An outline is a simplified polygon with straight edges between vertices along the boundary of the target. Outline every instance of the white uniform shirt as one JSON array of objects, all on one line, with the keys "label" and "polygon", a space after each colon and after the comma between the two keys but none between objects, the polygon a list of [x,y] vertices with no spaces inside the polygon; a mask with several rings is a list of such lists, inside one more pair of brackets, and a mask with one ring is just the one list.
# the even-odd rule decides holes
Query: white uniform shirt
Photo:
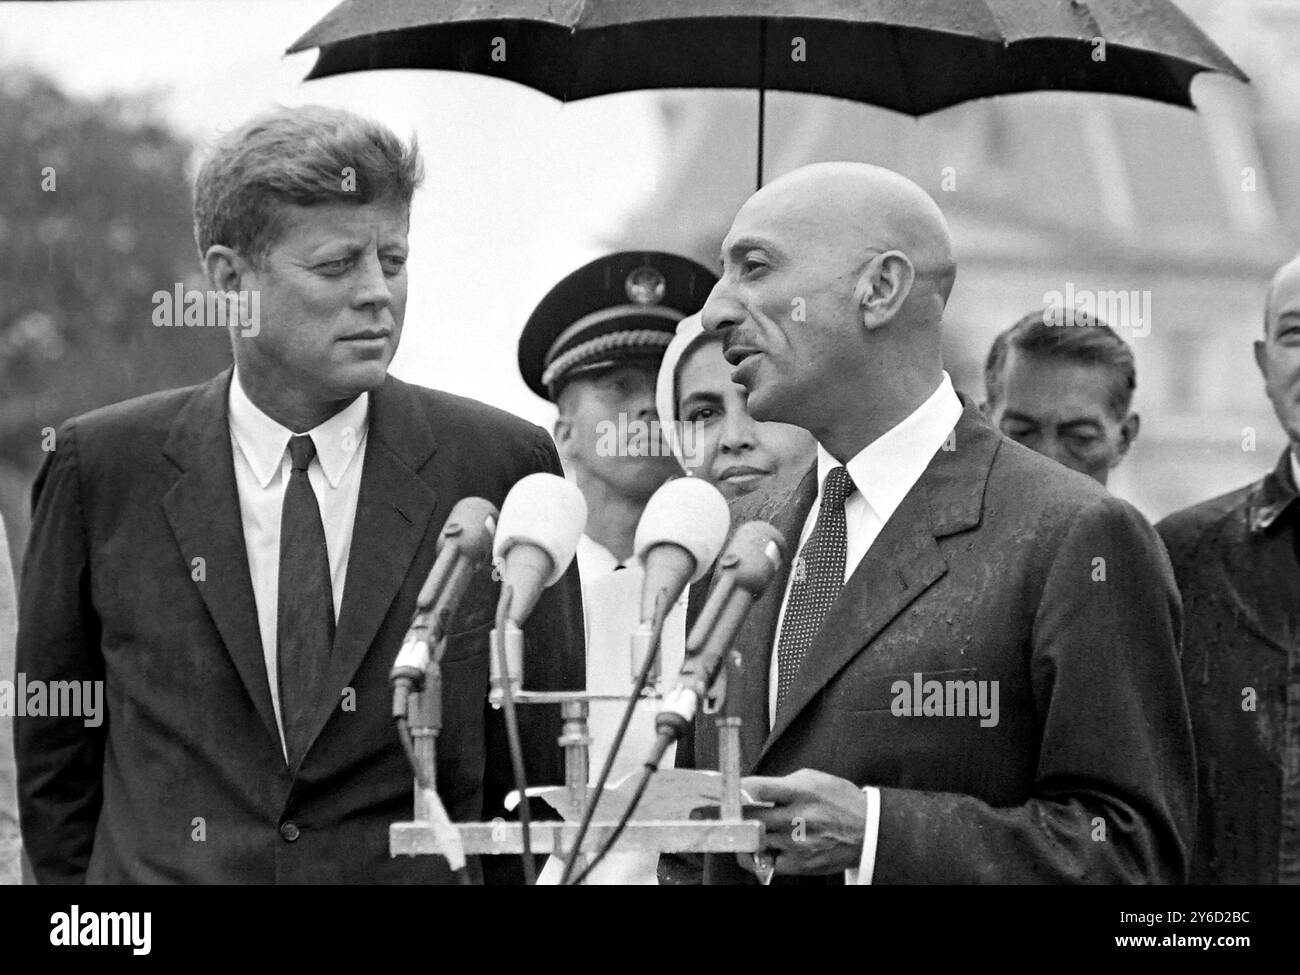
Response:
[{"label": "white uniform shirt", "polygon": [[[584,534],[580,539],[577,550],[586,625],[586,689],[593,693],[629,695],[641,662],[633,662],[630,637],[639,622],[643,568],[634,557],[622,563],[605,548]],[[612,785],[637,772],[656,739],[655,718],[661,707],[653,698],[638,705],[607,783]],[[587,878],[589,884],[656,884],[657,854],[618,852],[616,847]],[[592,701],[589,714],[590,774],[593,785],[602,769],[625,707],[625,701]],[[679,672],[684,659],[686,592],[668,614],[661,639],[660,690],[664,690]],[[539,879],[539,884],[557,883],[561,867],[558,858],[551,858]],[[675,745],[661,760],[661,768],[672,767]]]}]

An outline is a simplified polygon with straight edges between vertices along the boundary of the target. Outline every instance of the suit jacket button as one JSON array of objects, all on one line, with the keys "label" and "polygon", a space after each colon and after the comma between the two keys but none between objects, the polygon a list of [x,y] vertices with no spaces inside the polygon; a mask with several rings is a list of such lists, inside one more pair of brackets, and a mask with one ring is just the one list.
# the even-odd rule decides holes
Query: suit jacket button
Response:
[{"label": "suit jacket button", "polygon": [[287,842],[294,842],[300,837],[300,829],[297,824],[291,821],[288,821],[280,825],[279,831],[283,839]]}]

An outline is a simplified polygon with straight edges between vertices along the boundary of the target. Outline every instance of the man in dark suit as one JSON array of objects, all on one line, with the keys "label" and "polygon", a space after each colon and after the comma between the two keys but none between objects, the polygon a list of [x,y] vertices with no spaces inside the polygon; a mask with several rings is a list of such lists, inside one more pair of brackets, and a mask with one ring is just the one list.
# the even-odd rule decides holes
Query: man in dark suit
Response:
[{"label": "man in dark suit", "polygon": [[1076,309],[1049,309],[1029,313],[996,337],[985,363],[986,402],[981,407],[992,424],[1009,438],[1105,485],[1111,472],[1123,461],[1138,436],[1141,416],[1131,408],[1136,386],[1136,370],[1131,347],[1104,321]]},{"label": "man in dark suit", "polygon": [[[22,581],[18,665],[30,681],[104,681],[107,715],[97,727],[69,716],[22,717],[17,735],[24,841],[41,882],[444,882],[451,876],[441,857],[389,858],[389,825],[412,817],[412,775],[391,723],[388,675],[450,509],[464,496],[481,496],[499,505],[515,481],[534,471],[561,472],[548,434],[483,404],[402,383],[386,374],[404,325],[409,204],[422,175],[418,154],[383,127],[342,110],[308,107],[268,112],[222,139],[197,175],[195,193],[196,234],[211,292],[239,296],[231,323],[235,366],[207,383],[111,406],[67,422],[34,486],[34,518]],[[484,566],[448,625],[437,783],[452,819],[477,820],[502,797],[510,779],[501,719],[487,709],[487,641],[496,595]],[[541,602],[530,624],[530,685],[546,688],[582,687],[581,608],[573,570]],[[559,717],[524,708],[532,781],[563,781],[555,738]]]},{"label": "man in dark suit", "polygon": [[1193,883],[1300,884],[1300,728],[1296,702],[1300,687],[1300,390],[1300,256],[1277,271],[1267,296],[1263,339],[1255,341],[1254,352],[1271,403],[1289,442],[1272,471],[1252,484],[1170,515],[1156,526],[1168,549],[1185,605],[1182,664],[1196,743],[1200,795],[1191,876]]},{"label": "man in dark suit", "polygon": [[[940,325],[955,274],[948,231],[938,207],[919,187],[893,172],[857,163],[808,166],[771,183],[742,206],[723,244],[724,274],[703,309],[705,327],[724,331],[724,350],[756,419],[796,423],[815,434],[819,460],[791,495],[737,501],[734,520],[770,520],[788,539],[787,564],[754,607],[736,643],[745,661],[739,686],[744,787],[760,803],[776,875],[826,882],[1177,882],[1185,879],[1194,794],[1190,730],[1177,664],[1178,598],[1163,547],[1138,512],[1094,483],[998,435],[970,402],[959,400],[940,362]],[[700,718],[691,752],[697,767],[717,767],[717,741],[712,719]],[[707,858],[705,880],[744,881],[745,856]],[[697,879],[678,859],[661,864],[663,880]],[[697,612],[705,586],[691,594]]]}]

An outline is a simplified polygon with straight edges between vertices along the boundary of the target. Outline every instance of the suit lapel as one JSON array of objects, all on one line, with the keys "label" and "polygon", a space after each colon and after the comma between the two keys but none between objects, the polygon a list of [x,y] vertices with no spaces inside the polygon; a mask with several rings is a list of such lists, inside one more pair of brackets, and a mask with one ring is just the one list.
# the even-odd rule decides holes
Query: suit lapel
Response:
[{"label": "suit lapel", "polygon": [[196,559],[202,559],[203,575],[194,582],[268,733],[279,743],[280,737],[275,720],[242,526],[242,517],[235,478],[227,399],[232,370],[228,370],[197,389],[173,423],[163,453],[182,470],[180,477],[163,499],[163,507],[187,567],[195,574]]},{"label": "suit lapel", "polygon": [[[344,688],[355,674],[409,574],[412,563],[424,539],[439,497],[419,474],[436,451],[436,441],[422,404],[409,389],[390,376],[382,387],[372,395],[365,456],[339,622],[325,686],[332,689]],[[318,703],[311,738],[314,742],[340,704],[336,691]]]},{"label": "suit lapel", "polygon": [[947,564],[936,539],[974,527],[979,523],[989,471],[999,444],[999,436],[969,404],[956,426],[955,450],[940,449],[916,484],[890,518],[837,597],[791,685],[786,702],[758,756],[760,762],[808,704],[852,660],[865,649],[888,624],[947,572]]}]

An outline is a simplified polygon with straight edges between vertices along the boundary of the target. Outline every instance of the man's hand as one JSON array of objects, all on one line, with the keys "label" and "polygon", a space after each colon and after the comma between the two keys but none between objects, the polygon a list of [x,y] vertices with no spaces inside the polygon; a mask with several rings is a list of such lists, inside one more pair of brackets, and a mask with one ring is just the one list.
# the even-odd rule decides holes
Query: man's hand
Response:
[{"label": "man's hand", "polygon": [[[766,829],[765,847],[776,854],[775,873],[787,875],[824,875],[857,868],[861,858],[867,814],[867,798],[859,788],[847,780],[814,770],[803,769],[785,777],[747,777],[742,779],[741,788],[756,802],[773,802],[774,808],[753,811],[753,817],[763,821]],[[752,856],[741,853],[738,858],[745,868],[753,871]]]}]

